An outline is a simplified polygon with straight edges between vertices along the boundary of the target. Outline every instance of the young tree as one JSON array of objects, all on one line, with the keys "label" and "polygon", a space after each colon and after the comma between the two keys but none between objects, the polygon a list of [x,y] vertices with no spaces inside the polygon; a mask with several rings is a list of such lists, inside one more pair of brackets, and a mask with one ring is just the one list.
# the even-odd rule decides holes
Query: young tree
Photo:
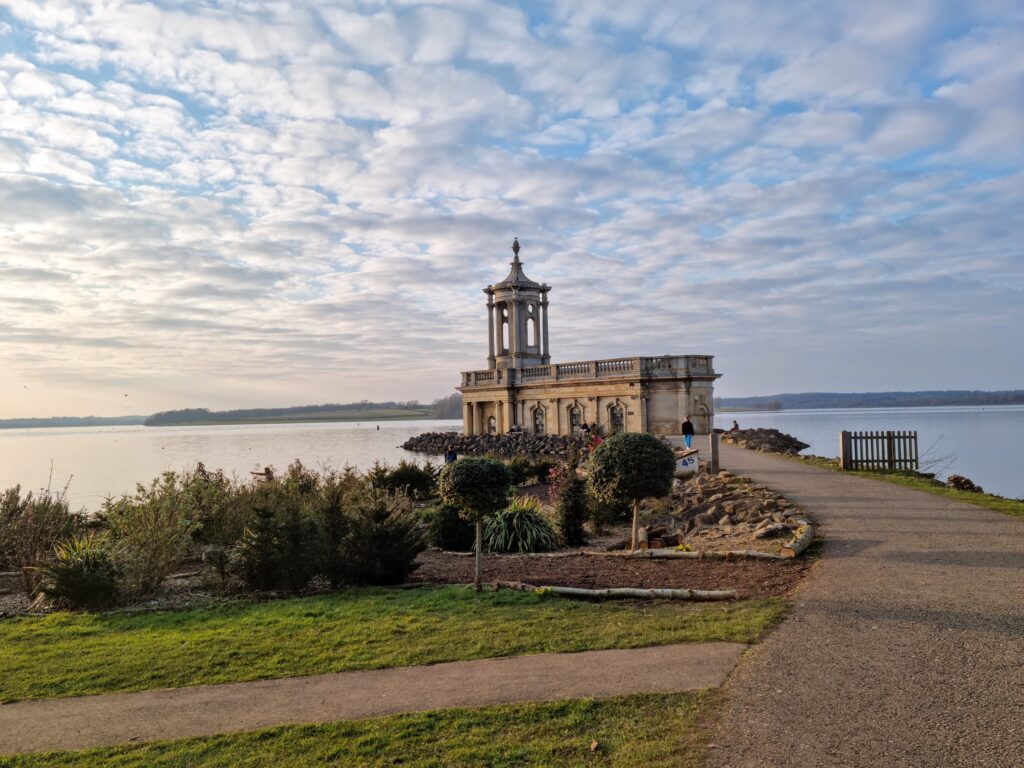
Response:
[{"label": "young tree", "polygon": [[477,591],[481,589],[482,559],[482,523],[484,518],[491,516],[508,505],[512,479],[510,469],[503,463],[492,459],[472,458],[462,458],[446,466],[442,472],[439,481],[439,492],[443,500],[458,507],[462,515],[475,523],[476,563],[474,584]]},{"label": "young tree", "polygon": [[590,460],[589,479],[597,496],[607,501],[630,500],[633,508],[631,551],[635,551],[637,545],[639,504],[641,499],[668,495],[671,490],[675,466],[674,453],[670,446],[655,436],[644,433],[620,433],[609,438],[597,448]]}]

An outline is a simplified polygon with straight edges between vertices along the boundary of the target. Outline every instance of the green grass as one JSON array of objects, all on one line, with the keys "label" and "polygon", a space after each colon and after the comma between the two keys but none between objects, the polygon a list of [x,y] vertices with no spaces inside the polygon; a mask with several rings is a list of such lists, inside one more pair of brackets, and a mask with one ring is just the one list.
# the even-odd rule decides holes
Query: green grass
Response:
[{"label": "green grass", "polygon": [[543,652],[564,652],[718,640],[753,642],[782,617],[787,603],[779,599],[699,606],[675,603],[586,603],[511,591],[475,593],[467,587],[412,589],[354,589],[326,596],[262,602],[243,602],[171,612],[92,614],[61,613],[0,621],[0,702],[261,679]]},{"label": "green grass", "polygon": [[699,723],[713,702],[711,693],[684,693],[628,696],[602,700],[580,699],[551,703],[511,705],[405,714],[359,721],[281,727],[246,733],[78,751],[0,758],[3,768],[81,768],[99,766],[107,768],[215,768],[269,766],[405,766],[409,768],[447,768],[452,766],[507,767],[611,766],[657,768],[661,767],[694,768],[701,764],[706,742]]},{"label": "green grass", "polygon": [[[1024,500],[1010,499],[990,494],[969,492],[952,488],[937,480],[921,477],[902,470],[846,470],[844,473],[892,483],[919,490],[1006,514],[1024,518]],[[816,456],[787,457],[794,458],[802,462],[823,468],[841,471],[839,460]]]}]

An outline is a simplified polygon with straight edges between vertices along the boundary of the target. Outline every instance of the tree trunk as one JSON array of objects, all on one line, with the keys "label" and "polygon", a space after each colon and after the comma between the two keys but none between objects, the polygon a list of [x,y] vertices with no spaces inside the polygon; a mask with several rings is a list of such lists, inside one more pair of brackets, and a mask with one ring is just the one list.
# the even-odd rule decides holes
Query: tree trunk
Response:
[{"label": "tree trunk", "polygon": [[634,552],[637,550],[638,542],[638,530],[639,500],[633,499],[633,506],[632,530],[631,541],[631,551]]},{"label": "tree trunk", "polygon": [[481,591],[482,575],[482,521],[478,518],[475,525],[475,549],[476,553],[474,587],[477,592]]}]

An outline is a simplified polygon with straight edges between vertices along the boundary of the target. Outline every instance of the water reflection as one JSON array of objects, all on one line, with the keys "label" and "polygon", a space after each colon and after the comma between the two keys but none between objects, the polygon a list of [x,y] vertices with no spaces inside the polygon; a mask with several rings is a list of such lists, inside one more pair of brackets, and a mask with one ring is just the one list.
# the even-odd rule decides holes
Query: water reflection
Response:
[{"label": "water reflection", "polygon": [[405,457],[421,461],[428,457],[398,448],[407,438],[425,431],[461,429],[461,421],[428,421],[356,422],[185,427],[90,427],[0,430],[0,489],[19,484],[25,489],[63,486],[71,476],[68,493],[74,505],[97,510],[105,496],[120,494],[169,470],[180,470],[201,461],[209,468],[223,468],[226,472],[243,475],[269,464],[280,470],[297,457],[309,467],[340,467],[347,464],[367,470],[377,459],[393,463]]}]

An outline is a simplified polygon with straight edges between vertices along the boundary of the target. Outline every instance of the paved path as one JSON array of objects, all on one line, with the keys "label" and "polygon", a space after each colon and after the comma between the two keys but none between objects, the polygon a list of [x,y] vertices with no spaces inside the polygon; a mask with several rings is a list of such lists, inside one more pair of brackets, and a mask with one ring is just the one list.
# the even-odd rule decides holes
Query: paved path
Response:
[{"label": "paved path", "polygon": [[859,478],[722,445],[722,464],[732,471],[753,477],[799,503],[822,524],[826,540],[823,558],[797,592],[794,613],[760,645],[747,654],[725,684],[726,704],[711,762],[714,766],[886,767],[1024,766],[1024,521],[880,481]]},{"label": "paved path", "polygon": [[242,683],[14,703],[0,706],[0,754],[58,749],[73,749],[128,742],[210,735],[290,723],[324,722],[451,707],[470,707],[522,701],[546,701],[577,697],[601,697],[633,693],[696,690],[719,686],[747,646],[725,642],[512,657]]}]

